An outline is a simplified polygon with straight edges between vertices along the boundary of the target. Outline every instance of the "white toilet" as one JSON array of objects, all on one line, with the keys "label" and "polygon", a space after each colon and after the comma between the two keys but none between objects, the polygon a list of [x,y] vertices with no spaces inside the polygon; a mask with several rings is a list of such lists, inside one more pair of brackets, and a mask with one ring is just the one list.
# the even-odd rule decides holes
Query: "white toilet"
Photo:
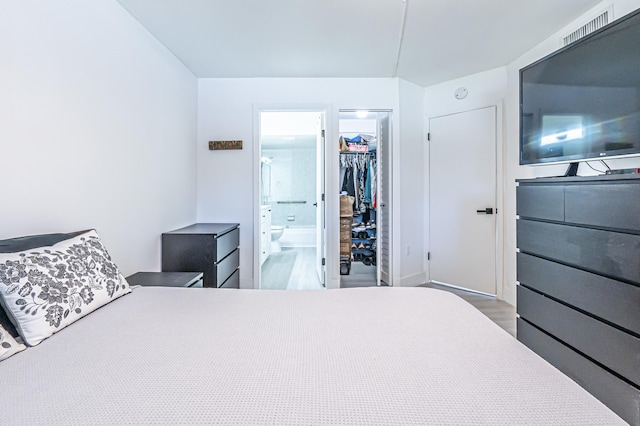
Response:
[{"label": "white toilet", "polygon": [[281,251],[281,247],[279,241],[278,241],[283,234],[284,230],[284,226],[271,226],[271,252],[279,252]]}]

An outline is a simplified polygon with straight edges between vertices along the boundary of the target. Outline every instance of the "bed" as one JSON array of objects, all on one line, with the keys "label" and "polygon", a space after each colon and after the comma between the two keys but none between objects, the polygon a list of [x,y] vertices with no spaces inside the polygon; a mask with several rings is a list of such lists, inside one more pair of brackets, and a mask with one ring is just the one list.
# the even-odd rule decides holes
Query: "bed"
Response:
[{"label": "bed", "polygon": [[[288,424],[481,425],[611,425],[626,424],[609,409],[466,302],[451,293],[425,288],[363,288],[317,291],[241,290],[140,287],[127,291],[35,344],[0,361],[0,424],[183,424],[284,425]],[[7,310],[10,296],[2,296]]]}]

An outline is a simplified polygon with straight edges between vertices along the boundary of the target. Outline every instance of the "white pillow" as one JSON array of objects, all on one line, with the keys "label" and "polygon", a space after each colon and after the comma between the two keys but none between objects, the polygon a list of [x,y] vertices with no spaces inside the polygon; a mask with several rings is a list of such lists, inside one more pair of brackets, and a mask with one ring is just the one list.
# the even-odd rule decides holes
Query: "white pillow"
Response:
[{"label": "white pillow", "polygon": [[17,353],[22,351],[26,349],[26,346],[17,342],[11,334],[9,334],[0,324],[0,361],[4,360]]},{"label": "white pillow", "polygon": [[93,230],[50,246],[13,253],[0,253],[0,302],[26,344],[33,347],[70,324],[100,307],[131,291],[127,282],[111,259],[95,230]]}]

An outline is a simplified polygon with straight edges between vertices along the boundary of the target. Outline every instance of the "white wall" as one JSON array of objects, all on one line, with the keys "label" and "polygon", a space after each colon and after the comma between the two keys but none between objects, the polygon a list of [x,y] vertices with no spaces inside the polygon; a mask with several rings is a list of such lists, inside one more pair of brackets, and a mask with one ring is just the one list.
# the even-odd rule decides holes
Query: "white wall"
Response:
[{"label": "white wall", "polygon": [[[398,79],[269,79],[257,78],[253,79],[199,79],[198,123],[198,222],[227,222],[240,223],[241,229],[240,275],[242,288],[254,288],[258,262],[254,260],[255,250],[254,245],[258,211],[257,198],[257,180],[258,166],[256,140],[258,130],[253,128],[257,111],[262,108],[301,109],[327,109],[327,155],[326,159],[327,231],[328,288],[337,287],[339,282],[339,212],[338,193],[339,189],[338,144],[338,110],[343,109],[392,109],[393,130],[394,170],[400,170],[400,150],[403,143],[398,126],[400,113]],[[243,149],[239,151],[208,151],[208,140],[243,139]],[[395,240],[400,241],[399,214],[394,214]],[[400,209],[399,193],[394,192],[393,211]],[[402,283],[399,267],[394,270],[394,282]],[[400,185],[400,176],[393,184]]]},{"label": "white wall", "polygon": [[160,270],[160,236],[162,232],[195,222],[197,79],[114,0],[67,0],[54,2],[43,0],[0,1],[0,238],[48,232],[66,232],[96,227],[125,276],[140,270]]},{"label": "white wall", "polygon": [[424,129],[424,88],[403,80],[399,80],[399,91],[400,113],[398,118],[400,142],[400,155],[398,178],[395,189],[399,194],[399,211],[400,219],[398,228],[399,240],[397,244],[400,250],[400,285],[408,286],[426,283],[427,275],[425,271],[427,267],[425,243],[425,212],[424,208],[426,195],[423,176],[425,167],[424,160],[424,154],[426,150],[426,133]]}]

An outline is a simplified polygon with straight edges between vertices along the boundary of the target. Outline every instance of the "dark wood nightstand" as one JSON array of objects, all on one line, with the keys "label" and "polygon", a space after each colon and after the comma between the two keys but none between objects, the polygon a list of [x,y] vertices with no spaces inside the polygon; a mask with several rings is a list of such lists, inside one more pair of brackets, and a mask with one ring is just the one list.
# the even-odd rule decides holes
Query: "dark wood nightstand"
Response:
[{"label": "dark wood nightstand", "polygon": [[127,282],[131,285],[175,287],[202,288],[203,286],[203,272],[138,272],[126,278]]}]

